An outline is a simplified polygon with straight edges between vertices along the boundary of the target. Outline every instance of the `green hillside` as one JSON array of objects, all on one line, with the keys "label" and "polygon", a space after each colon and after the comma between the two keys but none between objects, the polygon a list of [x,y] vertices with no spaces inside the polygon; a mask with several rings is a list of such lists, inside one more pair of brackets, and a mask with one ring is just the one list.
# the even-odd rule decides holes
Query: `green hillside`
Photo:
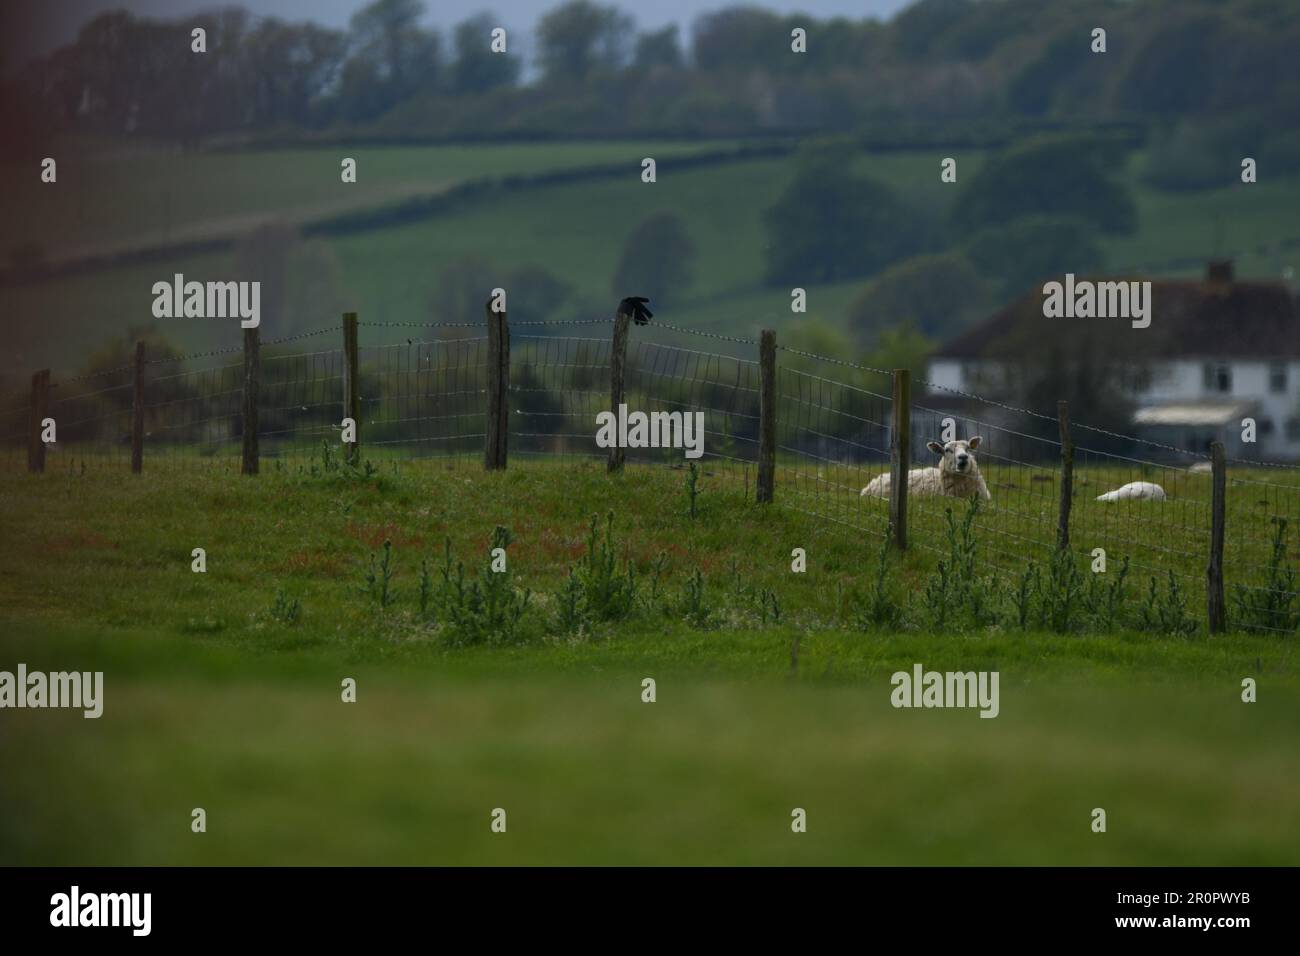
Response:
[{"label": "green hillside", "polygon": [[[26,238],[56,253],[64,246],[93,247],[141,239],[175,240],[200,227],[227,224],[234,228],[268,215],[313,219],[337,209],[392,203],[410,195],[433,193],[474,178],[541,172],[622,161],[636,165],[644,155],[678,156],[731,144],[725,143],[576,142],[520,143],[503,146],[351,146],[222,152],[173,152],[103,143],[86,152],[70,146],[59,159],[57,185],[17,186],[34,180],[30,166],[0,163],[0,172],[9,184],[5,215],[20,223]],[[341,161],[345,156],[357,160],[357,182],[341,182]]]},{"label": "green hillside", "polygon": [[[605,316],[614,300],[610,279],[631,229],[653,212],[679,215],[696,249],[693,286],[660,319],[670,324],[742,334],[790,322],[789,289],[762,284],[765,233],[761,216],[791,179],[793,157],[742,160],[673,172],[669,162],[653,185],[640,182],[640,156],[669,157],[684,145],[574,145],[385,149],[368,158],[362,180],[377,208],[401,206],[400,191],[413,183],[606,162],[626,157],[628,175],[486,194],[422,220],[300,242],[294,254],[300,263],[284,318],[263,326],[265,339],[335,323],[342,308],[355,308],[367,322],[417,322],[431,319],[438,304],[439,274],[468,258],[480,258],[503,272],[523,266],[539,266],[570,286],[572,294],[553,318]],[[1102,239],[1109,265],[1115,269],[1266,247],[1238,258],[1239,276],[1277,277],[1279,265],[1293,264],[1296,249],[1281,250],[1279,261],[1266,248],[1297,231],[1287,212],[1300,198],[1300,178],[1268,178],[1257,184],[1190,193],[1158,193],[1139,180],[1143,157],[1136,155],[1124,177],[1140,211],[1137,233]],[[96,271],[5,289],[15,315],[40,315],[41,322],[13,323],[4,373],[18,378],[44,363],[66,372],[78,368],[90,347],[150,319],[151,284],[179,270],[191,276],[229,275],[234,267],[231,253],[213,253]],[[163,160],[149,177],[123,177],[101,194],[104,236],[111,236],[109,204],[122,203],[150,211],[143,221],[157,225],[159,184],[187,180],[193,191],[184,214],[194,229],[219,212],[290,213],[338,191],[335,150],[316,152],[213,154],[185,160],[175,168]],[[939,152],[899,151],[861,156],[858,169],[892,187],[901,197],[940,221],[954,189],[938,181]],[[809,286],[809,315],[843,326],[845,306],[872,281],[868,278]],[[239,332],[227,323],[172,320],[163,331],[185,350],[237,344]],[[66,193],[48,190],[49,204],[26,207],[20,213],[38,238],[50,223],[67,223]],[[961,177],[973,175],[982,157],[962,154]]]}]

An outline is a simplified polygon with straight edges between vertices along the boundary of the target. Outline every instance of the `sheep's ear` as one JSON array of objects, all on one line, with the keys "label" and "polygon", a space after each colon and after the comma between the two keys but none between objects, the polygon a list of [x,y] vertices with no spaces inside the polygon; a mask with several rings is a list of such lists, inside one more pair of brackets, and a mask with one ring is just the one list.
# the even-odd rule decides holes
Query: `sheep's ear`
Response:
[{"label": "sheep's ear", "polygon": [[931,440],[927,443],[927,447],[932,451],[938,454],[942,455],[944,451],[944,447],[939,442]]},{"label": "sheep's ear", "polygon": [[967,443],[969,448],[973,450],[977,448],[980,444],[981,440],[980,436],[974,436],[969,439]]}]

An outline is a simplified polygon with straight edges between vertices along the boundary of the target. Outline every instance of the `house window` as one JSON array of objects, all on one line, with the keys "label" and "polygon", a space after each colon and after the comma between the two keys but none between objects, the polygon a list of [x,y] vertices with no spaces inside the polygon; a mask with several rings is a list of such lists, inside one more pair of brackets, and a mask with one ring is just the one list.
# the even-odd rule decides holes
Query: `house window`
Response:
[{"label": "house window", "polygon": [[1273,434],[1274,430],[1274,421],[1270,418],[1261,418],[1258,423],[1258,431],[1260,435],[1265,436]]},{"label": "house window", "polygon": [[1269,374],[1269,391],[1272,393],[1283,393],[1287,390],[1288,380],[1288,366],[1284,363],[1274,363],[1270,365]]},{"label": "house window", "polygon": [[1289,441],[1300,441],[1300,417],[1288,419],[1286,426],[1286,436]]},{"label": "house window", "polygon": [[1225,363],[1206,363],[1203,367],[1203,382],[1204,390],[1208,392],[1229,393],[1232,389],[1232,375],[1230,366]]}]

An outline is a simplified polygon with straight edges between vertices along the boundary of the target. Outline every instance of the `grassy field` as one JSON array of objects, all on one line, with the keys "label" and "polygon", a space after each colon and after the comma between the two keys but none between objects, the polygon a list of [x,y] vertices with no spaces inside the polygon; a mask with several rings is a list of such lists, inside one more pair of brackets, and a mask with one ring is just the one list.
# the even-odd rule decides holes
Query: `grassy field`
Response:
[{"label": "grassy field", "polygon": [[[574,167],[629,157],[626,180],[602,179],[485,197],[433,218],[396,227],[315,241],[321,251],[298,282],[297,313],[262,327],[265,338],[335,323],[336,307],[314,314],[311,288],[321,256],[335,263],[342,302],[373,322],[428,321],[439,270],[464,256],[478,256],[502,268],[538,265],[574,285],[572,315],[603,314],[611,301],[610,281],[625,238],[648,213],[666,211],[680,214],[697,249],[695,284],[684,298],[659,313],[670,324],[751,336],[760,327],[784,328],[791,320],[788,289],[763,287],[763,211],[778,197],[794,171],[791,158],[752,159],[664,175],[648,186],[637,175],[641,155],[669,156],[686,145],[637,143],[405,148],[366,151],[358,202],[382,205],[414,190],[426,192],[444,183],[498,173]],[[336,150],[162,157],[106,162],[91,177],[93,202],[105,205],[83,224],[65,206],[79,199],[76,169],[61,176],[60,187],[27,195],[13,220],[39,240],[46,228],[58,228],[88,240],[120,239],[113,229],[157,231],[168,214],[189,229],[249,215],[293,215],[316,209],[339,190]],[[228,274],[232,267],[230,255],[214,254],[90,273],[5,290],[13,315],[42,315],[42,322],[13,323],[3,374],[21,377],[42,364],[73,371],[84,361],[87,346],[150,319],[151,283],[178,270],[190,275]],[[1293,235],[1294,224],[1282,211],[1294,205],[1300,178],[1271,178],[1256,184],[1188,194],[1155,193],[1138,179],[1141,157],[1135,156],[1124,176],[1140,209],[1138,233],[1104,241],[1113,268],[1251,248]],[[863,156],[859,168],[893,187],[909,201],[941,218],[954,190],[938,181],[938,152],[900,151]],[[809,316],[843,327],[845,306],[870,283],[857,280],[809,288]],[[191,321],[165,329],[183,348],[197,350],[238,343],[238,331],[221,323]],[[1239,276],[1277,276],[1277,263],[1254,253],[1237,261]],[[962,155],[962,176],[974,174],[983,156]],[[189,197],[169,214],[160,204],[171,194]],[[732,144],[706,143],[688,148],[715,148]]]},{"label": "grassy field", "polygon": [[[215,469],[147,475],[0,475],[0,532],[11,545],[0,557],[0,668],[104,670],[105,716],[94,722],[68,711],[0,711],[0,863],[620,863],[1295,864],[1300,861],[1300,752],[1294,744],[1300,696],[1293,638],[1249,635],[1166,637],[1134,632],[1059,635],[1011,628],[860,630],[844,619],[844,596],[867,584],[876,542],[793,507],[759,508],[715,474],[692,521],[678,470],[639,467],[612,479],[595,463],[516,463],[504,474],[428,461],[387,468],[370,481],[271,469],[253,481]],[[471,568],[484,561],[493,525],[510,527],[509,567],[543,619],[554,615],[568,568],[583,559],[590,515],[615,511],[615,552],[633,559],[647,588],[655,556],[666,552],[662,605],[673,605],[696,569],[703,574],[709,621],[700,624],[653,603],[625,619],[567,634],[544,628],[510,645],[458,646],[417,608],[420,558],[436,562],[445,538]],[[889,706],[890,674],[919,662],[931,670],[999,670],[1001,715],[982,721],[973,710],[897,710]],[[370,553],[389,540],[395,552],[394,601],[384,608],[362,591]],[[900,587],[915,592],[933,571],[934,556],[918,547],[899,562]],[[780,595],[781,620],[758,615],[752,594],[765,589]],[[301,602],[296,621],[273,612],[279,595]],[[790,573],[790,548],[807,548],[808,572]],[[1244,676],[1259,680],[1259,703],[1240,702]],[[339,702],[342,678],[358,680],[357,704]],[[207,810],[208,833],[190,833],[191,808]],[[489,832],[494,807],[508,811],[507,834]],[[792,808],[808,811],[808,833],[790,832]],[[1090,832],[1092,808],[1107,809],[1108,832]],[[190,571],[192,548],[206,548],[207,573]],[[641,703],[642,678],[657,680],[657,702]]]},{"label": "grassy field", "polygon": [[[42,244],[54,255],[69,245],[104,248],[131,240],[180,238],[202,227],[279,216],[289,219],[318,218],[340,209],[387,204],[415,194],[430,194],[470,179],[520,173],[531,173],[625,161],[635,170],[644,155],[677,156],[732,145],[726,142],[696,143],[567,142],[456,146],[366,146],[233,152],[189,153],[131,148],[71,149],[59,157],[57,189],[46,186],[7,190],[6,217],[23,225],[24,239]],[[0,169],[8,183],[31,181],[29,168],[5,164]],[[341,161],[346,156],[358,161],[357,182],[341,182]]]}]

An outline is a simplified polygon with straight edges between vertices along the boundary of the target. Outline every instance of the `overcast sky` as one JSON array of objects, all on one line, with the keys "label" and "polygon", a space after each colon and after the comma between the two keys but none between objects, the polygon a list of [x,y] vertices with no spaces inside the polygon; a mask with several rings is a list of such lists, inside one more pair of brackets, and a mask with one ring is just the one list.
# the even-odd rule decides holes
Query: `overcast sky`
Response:
[{"label": "overcast sky", "polygon": [[[193,12],[228,6],[242,6],[257,14],[292,20],[308,19],[330,27],[345,27],[351,14],[365,3],[360,0],[157,0],[0,0],[6,6],[33,3],[41,8],[41,23],[29,41],[28,53],[39,53],[72,40],[81,25],[104,11],[124,8],[141,15],[171,19]],[[498,15],[506,29],[531,30],[541,14],[561,4],[562,0],[426,0],[426,23],[444,30],[470,15],[486,9]],[[682,40],[687,41],[689,24],[698,14],[737,4],[742,0],[648,0],[639,4],[622,0],[602,0],[625,9],[635,17],[639,29],[659,28],[674,21],[682,26]],[[887,18],[911,0],[743,0],[779,12],[805,12],[820,18],[835,16]]]}]

